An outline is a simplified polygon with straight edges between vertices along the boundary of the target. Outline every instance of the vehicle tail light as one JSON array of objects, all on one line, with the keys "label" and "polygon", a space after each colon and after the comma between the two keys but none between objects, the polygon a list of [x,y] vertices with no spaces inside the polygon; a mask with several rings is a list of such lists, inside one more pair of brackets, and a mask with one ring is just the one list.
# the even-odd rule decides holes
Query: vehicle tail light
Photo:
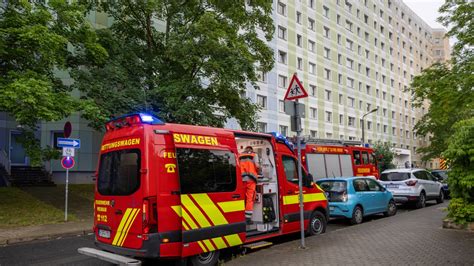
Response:
[{"label": "vehicle tail light", "polygon": [[415,186],[417,184],[417,180],[409,180],[404,183],[408,186]]},{"label": "vehicle tail light", "polygon": [[145,234],[158,231],[157,230],[157,208],[156,197],[150,197],[144,199],[142,209],[143,232]]}]

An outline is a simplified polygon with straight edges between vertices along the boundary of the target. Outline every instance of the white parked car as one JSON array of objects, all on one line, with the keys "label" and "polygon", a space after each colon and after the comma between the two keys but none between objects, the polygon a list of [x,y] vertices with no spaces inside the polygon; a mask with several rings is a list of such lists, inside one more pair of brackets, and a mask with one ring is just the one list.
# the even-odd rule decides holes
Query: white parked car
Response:
[{"label": "white parked car", "polygon": [[443,185],[430,173],[424,169],[390,169],[382,172],[379,182],[383,185],[392,193],[396,202],[401,203],[414,203],[417,208],[424,208],[427,200],[436,200],[437,203],[442,203],[444,200],[444,194],[442,188]]}]

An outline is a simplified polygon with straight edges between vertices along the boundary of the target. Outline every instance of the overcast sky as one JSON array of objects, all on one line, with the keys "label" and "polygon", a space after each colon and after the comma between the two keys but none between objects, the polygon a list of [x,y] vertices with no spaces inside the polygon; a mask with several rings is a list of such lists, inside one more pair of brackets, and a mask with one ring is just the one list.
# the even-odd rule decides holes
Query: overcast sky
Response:
[{"label": "overcast sky", "polygon": [[442,0],[403,0],[404,3],[411,9],[429,25],[433,28],[445,28],[439,23],[435,21],[440,15],[438,12],[439,7],[446,1]]}]

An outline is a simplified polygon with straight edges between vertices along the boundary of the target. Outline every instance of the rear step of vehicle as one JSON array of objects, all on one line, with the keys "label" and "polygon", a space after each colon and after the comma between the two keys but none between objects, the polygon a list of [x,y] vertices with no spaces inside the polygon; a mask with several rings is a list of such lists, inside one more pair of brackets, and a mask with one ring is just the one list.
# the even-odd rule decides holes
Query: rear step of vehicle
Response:
[{"label": "rear step of vehicle", "polygon": [[116,264],[123,265],[138,265],[138,266],[142,264],[142,261],[132,258],[123,256],[108,252],[92,248],[84,247],[82,248],[78,248],[78,252],[81,254],[97,258],[106,261]]},{"label": "rear step of vehicle", "polygon": [[272,242],[262,241],[258,241],[260,242],[256,242],[243,245],[244,248],[247,248],[251,250],[261,248],[272,245]]}]

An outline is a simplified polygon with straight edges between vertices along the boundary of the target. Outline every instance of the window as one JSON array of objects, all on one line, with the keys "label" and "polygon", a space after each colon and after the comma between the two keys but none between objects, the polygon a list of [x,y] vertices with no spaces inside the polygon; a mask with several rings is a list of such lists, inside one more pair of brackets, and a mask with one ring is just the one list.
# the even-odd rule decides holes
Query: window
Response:
[{"label": "window", "polygon": [[298,176],[295,158],[283,155],[282,158],[283,165],[285,174],[287,181],[294,183],[298,183]]},{"label": "window", "polygon": [[267,74],[266,72],[258,71],[257,73],[257,77],[258,81],[263,82],[261,83],[266,83],[267,81]]},{"label": "window", "polygon": [[342,64],[342,55],[340,54],[338,54],[338,64]]},{"label": "window", "polygon": [[310,40],[308,40],[308,47],[309,51],[314,52],[315,52],[315,42]]},{"label": "window", "polygon": [[341,18],[339,14],[337,14],[336,21],[337,24],[340,25],[340,18]]},{"label": "window", "polygon": [[374,180],[370,179],[366,179],[367,184],[368,182],[368,187],[370,191],[382,191],[382,187]]},{"label": "window", "polygon": [[296,22],[299,24],[301,24],[301,13],[300,12],[296,12]]},{"label": "window", "polygon": [[309,65],[309,73],[314,74],[316,74],[316,66],[315,64],[310,62]]},{"label": "window", "polygon": [[329,8],[325,6],[323,6],[323,16],[327,18],[329,18]]},{"label": "window", "polygon": [[354,107],[355,103],[355,99],[351,97],[348,97],[348,104],[350,107]]},{"label": "window", "polygon": [[257,96],[257,104],[261,106],[263,108],[261,109],[266,109],[267,107],[267,98],[266,96],[258,95]]},{"label": "window", "polygon": [[285,76],[279,75],[278,78],[278,86],[281,88],[286,88],[287,86],[287,77]]},{"label": "window", "polygon": [[323,33],[326,38],[330,38],[330,29],[327,27],[323,27]]},{"label": "window", "polygon": [[[344,117],[341,113],[339,116],[339,124],[342,125],[343,125]],[[343,139],[342,137],[341,139]]]},{"label": "window", "polygon": [[286,109],[285,111],[285,104],[284,100],[279,100],[279,112],[284,113],[285,113]]},{"label": "window", "polygon": [[331,124],[332,120],[332,112],[326,111],[325,112],[325,120],[326,122],[330,122]]},{"label": "window", "polygon": [[354,88],[354,79],[347,77],[346,84],[349,88]]},{"label": "window", "polygon": [[325,90],[325,100],[330,101],[331,101],[332,96],[332,92],[328,90]]},{"label": "window", "polygon": [[349,69],[353,69],[353,63],[354,61],[352,59],[348,58],[346,60],[346,67],[351,68]]},{"label": "window", "polygon": [[372,130],[372,122],[371,121],[367,121],[367,128],[368,130]]},{"label": "window", "polygon": [[325,47],[324,48],[324,58],[329,59],[330,59],[330,49]]},{"label": "window", "polygon": [[98,187],[98,192],[103,195],[129,195],[135,192],[140,187],[140,176],[141,160],[140,151],[137,149],[132,149],[130,150],[122,150],[109,152],[101,155],[97,185]]},{"label": "window", "polygon": [[363,164],[368,164],[369,162],[369,156],[368,152],[364,151],[362,153],[362,160]]},{"label": "window", "polygon": [[257,122],[257,132],[262,133],[266,133],[267,131],[267,123],[261,122]]},{"label": "window", "polygon": [[302,47],[302,36],[298,34],[297,34],[296,38],[296,42],[298,47]]},{"label": "window", "polygon": [[277,8],[277,12],[280,14],[284,16],[286,16],[286,5],[280,2],[278,2]]},{"label": "window", "polygon": [[308,4],[310,8],[314,8],[314,6],[315,0],[309,0],[308,3]]},{"label": "window", "polygon": [[354,164],[357,165],[361,165],[361,160],[360,151],[353,151]]},{"label": "window", "polygon": [[303,59],[301,58],[297,58],[297,68],[300,70],[304,69],[303,68]]},{"label": "window", "polygon": [[353,127],[355,126],[355,117],[348,117],[348,126]]},{"label": "window", "polygon": [[288,133],[288,126],[280,125],[279,126],[279,131],[282,135],[286,137]]},{"label": "window", "polygon": [[236,163],[235,156],[231,151],[199,149],[179,148],[177,150],[177,155],[178,169],[180,178],[181,190],[181,194],[220,192],[228,192],[235,191],[236,187]]},{"label": "window", "polygon": [[287,53],[282,51],[278,51],[278,62],[285,64],[287,63]]},{"label": "window", "polygon": [[331,70],[325,68],[324,71],[324,75],[325,79],[330,80],[331,80]]},{"label": "window", "polygon": [[312,19],[308,18],[308,28],[313,31],[315,30],[315,21]]},{"label": "window", "polygon": [[346,48],[350,50],[353,50],[353,42],[351,40],[347,39],[346,40]]},{"label": "window", "polygon": [[343,104],[343,95],[341,94],[339,94],[338,99],[339,104]]},{"label": "window", "polygon": [[352,32],[352,24],[353,26],[352,22],[351,22],[348,20],[346,20],[346,29]]},{"label": "window", "polygon": [[317,109],[313,107],[310,107],[310,118],[313,119],[317,119]]},{"label": "window", "polygon": [[315,85],[310,85],[310,95],[312,96],[316,96],[317,90]]},{"label": "window", "polygon": [[278,26],[278,36],[281,40],[282,39],[286,40],[287,38],[287,32],[286,28],[282,27],[283,26]]}]

